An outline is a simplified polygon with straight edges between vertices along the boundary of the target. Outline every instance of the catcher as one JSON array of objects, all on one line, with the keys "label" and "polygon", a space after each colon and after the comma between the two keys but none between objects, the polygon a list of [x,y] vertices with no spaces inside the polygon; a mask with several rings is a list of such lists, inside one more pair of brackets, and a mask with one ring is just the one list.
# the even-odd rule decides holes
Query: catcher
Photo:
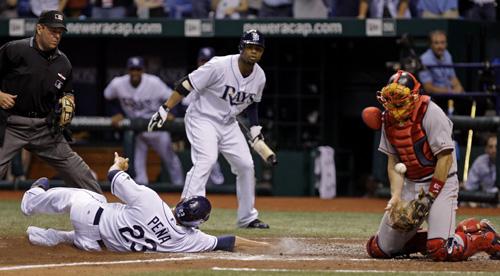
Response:
[{"label": "catcher", "polygon": [[72,82],[72,69],[71,64],[65,54],[58,49],[58,45],[66,29],[64,21],[64,14],[56,10],[43,12],[40,16],[37,23],[34,37],[11,41],[3,45],[0,49],[0,177],[5,175],[9,162],[22,147],[35,154],[55,168],[66,183],[71,186],[78,186],[95,192],[102,193],[101,189],[87,164],[72,150],[66,140],[68,135],[66,128],[71,122],[75,109]]},{"label": "catcher", "polygon": [[[369,239],[366,246],[368,254],[374,258],[390,258],[419,252],[436,261],[462,261],[480,251],[485,251],[493,259],[500,259],[500,237],[488,220],[466,219],[455,228],[458,191],[457,167],[452,138],[452,123],[443,112],[428,96],[420,95],[421,85],[411,73],[399,71],[390,78],[389,83],[377,94],[377,98],[386,110],[382,113],[372,108],[366,108],[362,117],[371,128],[382,127],[382,133],[379,150],[388,156],[388,173],[391,190],[391,198],[388,203],[377,233]],[[395,165],[401,162],[407,167],[405,175],[396,171]],[[428,225],[428,230],[419,229],[425,219]]]}]

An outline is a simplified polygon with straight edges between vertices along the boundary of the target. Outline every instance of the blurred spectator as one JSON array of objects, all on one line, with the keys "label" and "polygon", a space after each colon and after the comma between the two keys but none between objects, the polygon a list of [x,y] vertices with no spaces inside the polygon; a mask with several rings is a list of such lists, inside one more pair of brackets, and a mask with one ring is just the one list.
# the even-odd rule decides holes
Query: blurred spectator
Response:
[{"label": "blurred spectator", "polygon": [[259,13],[259,17],[265,18],[274,17],[279,18],[288,17],[292,17],[293,15],[293,0],[262,0],[262,5]]},{"label": "blurred spectator", "polygon": [[418,7],[419,0],[409,0],[409,11],[410,9],[411,18],[418,18],[419,16],[418,9],[417,5]]},{"label": "blurred spectator", "polygon": [[359,13],[359,0],[328,0],[329,14],[330,17],[356,17]]},{"label": "blurred spectator", "polygon": [[143,19],[158,17],[166,17],[167,15],[165,11],[165,4],[164,0],[134,0],[135,4],[137,8],[137,17]]},{"label": "blurred spectator", "polygon": [[190,0],[165,0],[167,4],[167,8],[169,11],[169,15],[171,18],[180,19],[193,16],[192,15],[193,9],[192,1]]},{"label": "blurred spectator", "polygon": [[31,7],[31,11],[34,15],[38,17],[43,12],[41,11],[52,10],[57,10],[62,12],[64,9],[68,0],[30,0],[29,2]]},{"label": "blurred spectator", "polygon": [[496,4],[497,6],[496,0],[469,0],[473,3],[472,5],[466,12],[466,18],[468,19],[479,20],[496,21]]},{"label": "blurred spectator", "polygon": [[30,0],[17,0],[17,13],[19,17],[37,17],[31,12]]},{"label": "blurred spectator", "polygon": [[212,9],[215,10],[215,19],[239,19],[247,12],[248,8],[248,0],[212,0]]},{"label": "blurred spectator", "polygon": [[[424,89],[428,93],[461,93],[465,91],[456,75],[454,68],[430,68],[422,71],[419,73],[419,77]],[[452,57],[447,48],[447,37],[445,32],[441,30],[434,30],[429,35],[429,40],[430,48],[420,56],[421,61],[424,66],[435,65],[452,65],[453,63]]]},{"label": "blurred spectator", "polygon": [[458,0],[419,0],[417,7],[419,14],[421,18],[459,18],[458,5]]},{"label": "blurred spectator", "polygon": [[92,18],[103,19],[116,19],[123,18],[127,17],[128,11],[130,9],[134,6],[132,0],[95,0],[95,2],[92,11]]},{"label": "blurred spectator", "polygon": [[294,0],[293,10],[294,18],[327,18],[328,14],[328,5],[327,0]]},{"label": "blurred spectator", "polygon": [[477,157],[473,163],[468,173],[468,177],[464,188],[468,191],[480,191],[493,194],[498,193],[498,188],[495,183],[496,179],[496,160],[497,138],[496,134],[492,134],[488,136],[485,148],[485,153]]},{"label": "blurred spectator", "polygon": [[248,0],[248,5],[247,18],[257,18],[262,5],[262,0]]},{"label": "blurred spectator", "polygon": [[1,0],[0,3],[0,18],[14,18],[18,17],[17,9],[16,4],[17,6],[17,1],[15,0]]},{"label": "blurred spectator", "polygon": [[208,18],[211,10],[211,1],[209,0],[191,0],[192,12],[192,17],[195,18]]},{"label": "blurred spectator", "polygon": [[409,18],[411,17],[409,9],[409,0],[359,0],[359,9],[358,18],[362,19],[366,18],[369,12],[371,18]]},{"label": "blurred spectator", "polygon": [[[104,97],[108,100],[118,99],[122,109],[128,118],[133,119],[145,119],[150,118],[155,111],[157,106],[165,101],[171,95],[172,91],[159,77],[144,72],[145,65],[143,57],[130,57],[127,61],[128,74],[116,77],[109,83],[104,92]],[[184,184],[184,174],[180,160],[172,148],[170,132],[164,131],[158,131],[152,132],[144,131],[135,134],[134,167],[136,176],[135,181],[141,184],[149,184],[147,172],[147,160],[148,148],[152,147],[156,153],[160,156],[163,163],[167,168],[171,181],[174,185],[181,186]],[[113,116],[112,121],[115,126],[123,119],[123,114],[117,114]]]},{"label": "blurred spectator", "polygon": [[64,12],[67,17],[74,18],[78,18],[82,19],[88,16],[85,13],[86,10],[89,9],[89,0],[67,0],[67,3]]}]

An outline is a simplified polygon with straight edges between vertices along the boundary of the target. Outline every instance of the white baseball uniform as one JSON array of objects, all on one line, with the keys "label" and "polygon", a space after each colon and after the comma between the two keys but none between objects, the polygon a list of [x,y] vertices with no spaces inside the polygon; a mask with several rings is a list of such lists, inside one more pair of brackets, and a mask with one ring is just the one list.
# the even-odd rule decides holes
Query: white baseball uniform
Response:
[{"label": "white baseball uniform", "polygon": [[184,189],[182,194],[183,198],[195,195],[205,196],[205,187],[211,170],[217,159],[219,151],[223,154],[231,166],[232,172],[236,174],[237,195],[238,201],[238,226],[243,228],[258,217],[258,211],[254,208],[255,194],[255,184],[254,165],[247,142],[236,120],[236,116],[254,102],[260,102],[266,79],[264,72],[258,64],[254,65],[252,73],[248,77],[243,77],[238,66],[239,54],[220,57],[215,57],[188,75],[189,80],[194,89],[193,102],[189,105],[185,118],[186,132],[191,145],[191,155],[193,166],[187,174]]},{"label": "white baseball uniform", "polygon": [[[148,119],[156,112],[156,107],[165,101],[172,94],[172,90],[158,77],[147,73],[143,73],[141,81],[138,87],[133,87],[130,82],[130,77],[128,74],[114,78],[105,89],[104,95],[107,100],[119,99],[122,108],[128,118],[133,119],[141,118]],[[152,147],[159,155],[166,166],[173,184],[180,186],[184,184],[184,174],[180,160],[173,150],[171,143],[171,136],[167,131],[146,132],[137,133],[135,137],[134,166],[136,175],[135,180],[139,183],[144,184],[148,184],[148,179],[146,166],[148,147]]]},{"label": "white baseball uniform", "polygon": [[[219,162],[215,162],[210,173],[209,179],[212,184],[218,185],[222,185],[224,182],[224,176]],[[186,107],[188,107],[190,103],[194,100],[197,95],[197,93],[190,93],[185,97],[183,98],[181,103]]]},{"label": "white baseball uniform", "polygon": [[[455,153],[452,153],[453,161],[452,165],[449,171],[450,176],[447,179],[443,188],[435,200],[429,212],[428,223],[428,239],[439,238],[447,240],[455,234],[456,213],[459,188],[457,174],[457,163]],[[455,145],[452,136],[453,124],[444,113],[441,108],[431,101],[425,114],[422,121],[422,127],[426,134],[426,138],[434,156],[445,150],[454,149]],[[393,229],[390,225],[388,211],[383,216],[378,232],[378,243],[381,249],[387,254],[393,254],[399,252],[410,238],[415,235],[417,228],[413,231],[404,233]],[[422,187],[426,191],[428,191],[431,179],[428,177],[419,181],[410,181],[406,177],[402,192],[401,199],[407,201],[417,198],[419,192]],[[398,156],[398,152],[390,143],[387,138],[384,127],[382,127],[382,134],[379,149],[382,153]]]},{"label": "white baseball uniform", "polygon": [[33,244],[48,246],[53,246],[62,243],[71,243],[83,250],[92,251],[102,251],[101,242],[109,251],[146,251],[169,252],[195,252],[210,251],[216,248],[218,241],[217,237],[206,234],[197,229],[180,226],[176,224],[176,220],[169,206],[161,199],[157,193],[145,186],[139,185],[125,172],[120,171],[113,176],[111,183],[111,192],[125,203],[107,203],[104,196],[87,190],[75,188],[53,188],[46,191],[39,187],[32,188],[25,192],[21,204],[21,209],[24,215],[66,213],[70,213],[70,219],[75,231],[61,231],[30,226],[27,231],[29,239]]}]

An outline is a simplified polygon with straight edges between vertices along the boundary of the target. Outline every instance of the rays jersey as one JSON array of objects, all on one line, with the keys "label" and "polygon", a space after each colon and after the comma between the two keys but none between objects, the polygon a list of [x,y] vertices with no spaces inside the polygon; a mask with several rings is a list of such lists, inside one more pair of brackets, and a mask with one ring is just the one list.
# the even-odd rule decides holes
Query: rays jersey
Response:
[{"label": "rays jersey", "polygon": [[159,196],[156,192],[144,186],[136,184],[126,172],[120,171],[114,175],[111,184],[111,192],[126,204],[112,203],[105,205],[99,225],[99,231],[106,248],[112,251],[146,251],[169,252],[197,252],[214,250],[217,244],[217,238],[204,233],[197,229],[178,226],[170,208]]},{"label": "rays jersey", "polygon": [[127,74],[122,76],[116,77],[109,83],[104,92],[104,95],[107,100],[119,99],[122,108],[126,116],[127,117],[132,119],[139,118],[149,119],[157,110],[157,106],[161,105],[167,99],[171,96],[172,90],[158,77],[154,75],[143,73],[141,81],[138,87],[133,87],[130,82],[130,76]]},{"label": "rays jersey", "polygon": [[234,121],[236,116],[252,103],[261,101],[262,94],[266,80],[264,72],[258,64],[254,65],[252,73],[248,77],[243,77],[239,69],[238,64],[239,54],[220,57],[214,57],[209,61],[188,75],[190,83],[194,89],[191,93],[195,93],[193,97],[193,102],[189,105],[186,116],[199,117],[206,117],[214,119],[221,123],[229,123]]}]

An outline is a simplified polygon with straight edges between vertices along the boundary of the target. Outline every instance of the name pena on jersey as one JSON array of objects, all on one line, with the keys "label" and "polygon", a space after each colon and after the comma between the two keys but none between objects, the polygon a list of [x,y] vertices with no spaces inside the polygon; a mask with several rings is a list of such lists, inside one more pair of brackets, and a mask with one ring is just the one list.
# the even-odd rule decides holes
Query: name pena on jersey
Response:
[{"label": "name pena on jersey", "polygon": [[169,234],[169,229],[164,226],[164,225],[157,216],[155,216],[148,222],[148,226],[150,226],[150,230],[155,234],[161,244],[171,239],[171,237]]},{"label": "name pena on jersey", "polygon": [[250,104],[254,102],[254,97],[255,95],[241,91],[236,92],[236,88],[233,87],[228,85],[225,85],[225,89],[223,94],[221,98],[227,101],[229,100],[230,105],[239,105],[245,103],[250,103]]}]

